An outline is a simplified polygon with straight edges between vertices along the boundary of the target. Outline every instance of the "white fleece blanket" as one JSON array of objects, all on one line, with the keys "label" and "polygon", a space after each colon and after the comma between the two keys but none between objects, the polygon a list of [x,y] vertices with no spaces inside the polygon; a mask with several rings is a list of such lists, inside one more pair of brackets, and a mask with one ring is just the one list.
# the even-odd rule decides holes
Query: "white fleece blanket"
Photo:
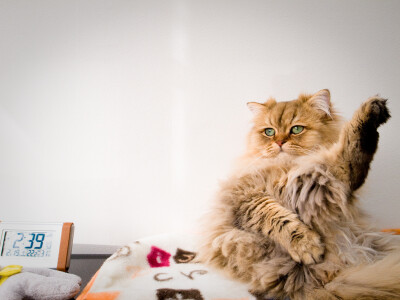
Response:
[{"label": "white fleece blanket", "polygon": [[122,300],[138,299],[142,300],[151,299],[161,300],[174,299],[186,299],[199,300],[203,299],[218,300],[249,300],[257,298],[248,292],[248,286],[226,278],[219,273],[199,263],[193,261],[196,255],[196,251],[191,237],[179,236],[158,236],[137,241],[121,248],[108,259],[99,270],[78,298],[78,300],[109,300],[113,299]]}]

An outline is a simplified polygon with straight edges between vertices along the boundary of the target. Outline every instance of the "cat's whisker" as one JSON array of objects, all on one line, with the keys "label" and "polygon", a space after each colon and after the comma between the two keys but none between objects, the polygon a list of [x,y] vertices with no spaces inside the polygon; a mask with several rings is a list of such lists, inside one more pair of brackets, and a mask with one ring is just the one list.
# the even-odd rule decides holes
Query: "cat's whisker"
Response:
[{"label": "cat's whisker", "polygon": [[316,152],[316,150],[310,149],[305,148],[300,146],[291,144],[287,146],[287,149],[292,150],[299,152],[303,154],[312,154]]},{"label": "cat's whisker", "polygon": [[253,168],[260,160],[268,158],[263,154],[260,154],[260,155],[251,160],[246,167],[247,168],[242,169],[238,175],[238,177],[240,177],[244,175],[248,170]]},{"label": "cat's whisker", "polygon": [[255,167],[257,162],[259,162],[263,157],[264,159],[263,155],[262,155],[258,157],[249,164],[250,169],[251,168]]}]

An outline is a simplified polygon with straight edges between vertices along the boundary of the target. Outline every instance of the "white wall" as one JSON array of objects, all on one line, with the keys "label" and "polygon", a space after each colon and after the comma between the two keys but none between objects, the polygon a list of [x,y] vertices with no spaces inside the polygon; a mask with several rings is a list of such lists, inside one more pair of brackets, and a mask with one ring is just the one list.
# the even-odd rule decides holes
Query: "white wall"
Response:
[{"label": "white wall", "polygon": [[220,179],[227,174],[232,160],[242,152],[250,118],[245,103],[249,101],[263,101],[271,95],[283,100],[293,99],[301,92],[314,92],[323,88],[330,88],[334,102],[347,119],[366,97],[379,93],[389,99],[393,118],[381,130],[380,146],[362,196],[364,204],[381,227],[400,227],[399,175],[400,69],[400,1],[384,1],[144,1],[100,0],[36,1],[0,0],[0,220],[73,221],[76,225],[76,243],[123,244],[143,236],[182,229],[190,226],[209,203]]}]

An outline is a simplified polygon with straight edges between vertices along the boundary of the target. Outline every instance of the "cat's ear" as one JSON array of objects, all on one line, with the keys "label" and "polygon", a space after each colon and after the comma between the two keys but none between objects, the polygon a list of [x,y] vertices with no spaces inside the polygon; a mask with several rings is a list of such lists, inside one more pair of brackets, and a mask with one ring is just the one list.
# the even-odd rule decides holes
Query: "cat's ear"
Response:
[{"label": "cat's ear", "polygon": [[250,111],[255,115],[259,114],[261,112],[265,111],[266,106],[260,103],[254,102],[248,102],[247,105]]},{"label": "cat's ear", "polygon": [[331,110],[330,93],[328,89],[323,89],[314,94],[307,102],[310,105],[317,110],[319,110],[325,113],[326,115],[331,116]]}]

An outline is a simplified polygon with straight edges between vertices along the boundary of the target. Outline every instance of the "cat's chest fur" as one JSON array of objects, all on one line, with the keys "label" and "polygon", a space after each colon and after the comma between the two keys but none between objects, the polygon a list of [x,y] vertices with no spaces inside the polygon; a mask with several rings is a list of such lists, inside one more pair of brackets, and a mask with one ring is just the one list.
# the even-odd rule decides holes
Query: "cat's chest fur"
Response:
[{"label": "cat's chest fur", "polygon": [[237,195],[241,194],[249,196],[249,195],[268,196],[272,197],[283,206],[289,209],[292,209],[292,203],[288,198],[285,192],[284,192],[287,186],[288,176],[289,172],[299,167],[296,159],[289,161],[287,160],[278,162],[274,161],[267,161],[256,168],[248,169],[246,173],[240,177],[237,178],[235,187]]}]

